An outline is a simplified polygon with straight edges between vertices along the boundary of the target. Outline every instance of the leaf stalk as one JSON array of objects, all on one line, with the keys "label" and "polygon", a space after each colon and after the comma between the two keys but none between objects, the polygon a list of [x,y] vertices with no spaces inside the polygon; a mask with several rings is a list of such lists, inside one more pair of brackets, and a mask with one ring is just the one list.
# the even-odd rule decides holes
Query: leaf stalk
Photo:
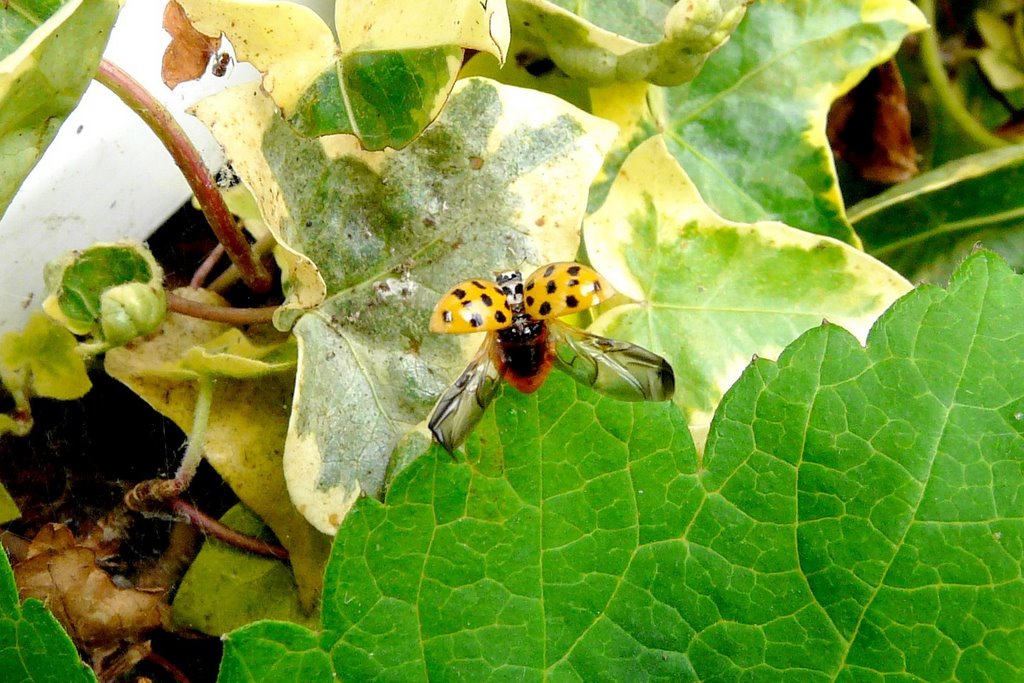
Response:
[{"label": "leaf stalk", "polygon": [[141,117],[166,147],[188,182],[216,236],[231,260],[237,267],[245,283],[255,292],[265,292],[270,288],[272,280],[268,271],[253,253],[245,236],[229,210],[200,155],[184,131],[166,108],[137,81],[117,66],[105,60],[101,60],[95,79],[109,89]]},{"label": "leaf stalk", "polygon": [[936,27],[934,0],[919,0],[919,6],[929,25],[921,36],[921,61],[929,81],[938,96],[940,104],[950,115],[959,128],[969,137],[984,148],[996,148],[1012,144],[1008,141],[991,132],[968,111],[961,99],[954,90],[942,61],[938,35]]}]

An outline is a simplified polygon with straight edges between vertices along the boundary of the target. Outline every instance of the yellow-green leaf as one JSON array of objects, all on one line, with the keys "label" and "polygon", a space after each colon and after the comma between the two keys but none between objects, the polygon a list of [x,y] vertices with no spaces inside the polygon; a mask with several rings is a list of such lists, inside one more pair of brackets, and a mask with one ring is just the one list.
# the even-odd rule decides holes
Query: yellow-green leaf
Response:
[{"label": "yellow-green leaf", "polygon": [[533,44],[539,51],[547,53],[559,68],[572,76],[594,84],[645,81],[667,86],[688,82],[698,73],[710,54],[725,41],[744,15],[748,0],[690,0],[678,2],[663,0],[593,0],[585,3],[569,0],[509,0],[509,16],[518,39]]},{"label": "yellow-green leaf", "polygon": [[[313,528],[290,503],[281,466],[294,381],[288,365],[267,362],[279,355],[287,356],[288,343],[280,349],[280,339],[261,344],[243,339],[227,325],[170,313],[161,328],[160,334],[108,352],[105,361],[106,372],[125,384],[187,432],[191,427],[197,392],[194,380],[200,371],[215,376],[213,404],[204,447],[205,458],[230,485],[242,502],[262,518],[288,550],[304,606],[311,607],[320,591],[322,569],[328,550],[328,539]],[[212,305],[225,305],[218,295],[200,290],[178,290],[178,294]],[[261,364],[263,368],[258,380],[248,379]]]},{"label": "yellow-green leaf", "polygon": [[584,232],[589,260],[622,294],[634,300],[603,313],[591,328],[597,333],[638,343],[666,357],[675,368],[677,389],[674,399],[687,416],[699,443],[719,400],[755,354],[772,358],[801,333],[826,319],[845,327],[863,340],[875,318],[895,299],[910,289],[909,283],[885,265],[843,242],[807,233],[776,222],[738,223],[723,219],[704,204],[693,184],[672,157],[659,136],[642,143],[625,162],[602,208],[585,220]]},{"label": "yellow-green leaf", "polygon": [[[315,267],[328,298],[321,308],[301,318],[294,328],[299,340],[299,366],[294,409],[285,465],[292,499],[318,528],[333,532],[359,494],[380,494],[390,454],[400,438],[425,419],[437,397],[461,369],[480,340],[428,333],[429,313],[442,293],[462,279],[490,276],[494,270],[574,258],[579,248],[579,230],[589,186],[615,133],[613,126],[548,95],[476,79],[460,80],[440,118],[404,150],[374,153],[359,150],[348,138],[303,139],[273,116],[265,101],[250,91],[230,91],[197,109],[222,143],[237,172],[252,189],[278,241]],[[310,287],[289,283],[294,295],[316,299],[316,281]],[[236,113],[231,120],[217,114],[229,108]]]},{"label": "yellow-green leaf", "polygon": [[[219,636],[231,630],[261,619],[275,619],[312,627],[317,623],[316,612],[303,608],[292,573],[286,562],[249,553],[209,537],[189,568],[176,591],[172,607],[175,624],[180,627],[195,629],[211,635]],[[242,505],[235,505],[220,519],[224,524],[244,534],[270,540],[267,528],[258,517]]]},{"label": "yellow-green leaf", "polygon": [[[16,503],[4,486],[0,483],[0,524],[5,524],[20,517],[20,511]],[[0,434],[4,434],[3,426],[4,425],[0,424]]]},{"label": "yellow-green leaf", "polygon": [[[847,220],[825,129],[827,113],[833,100],[857,84],[873,66],[891,57],[909,31],[921,30],[925,24],[921,13],[907,0],[759,0],[750,6],[743,21],[692,82],[670,88],[654,89],[648,99],[652,130],[664,132],[668,148],[693,181],[710,207],[723,216],[738,221],[778,220],[801,229],[859,244]],[[592,206],[598,206],[608,185],[596,186]]]},{"label": "yellow-green leaf", "polygon": [[19,332],[7,332],[0,340],[0,363],[3,367],[5,383],[14,382],[21,385],[10,389],[26,391],[27,395],[67,400],[79,398],[89,391],[91,384],[86,371],[84,360],[76,351],[77,341],[71,333],[41,313],[33,314],[24,329]]},{"label": "yellow-green leaf", "polygon": [[93,76],[120,6],[117,0],[20,0],[0,3],[0,215],[4,211],[21,183],[35,165],[67,116],[76,106]]},{"label": "yellow-green leaf", "polygon": [[251,62],[264,73],[263,85],[290,123],[307,136],[353,133],[367,149],[399,148],[408,144],[437,116],[454,83],[466,49],[486,52],[504,61],[509,39],[508,18],[504,0],[443,0],[411,6],[405,2],[339,0],[335,5],[338,42],[330,29],[312,10],[290,3],[258,3],[247,0],[181,0],[181,4],[198,31],[217,37],[222,32],[233,42],[240,60]]}]

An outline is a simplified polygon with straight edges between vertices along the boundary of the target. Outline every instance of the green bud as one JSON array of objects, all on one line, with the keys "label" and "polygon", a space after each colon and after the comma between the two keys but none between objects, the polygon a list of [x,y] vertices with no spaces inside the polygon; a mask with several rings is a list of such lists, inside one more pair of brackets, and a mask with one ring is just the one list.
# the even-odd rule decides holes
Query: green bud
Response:
[{"label": "green bud", "polygon": [[131,282],[108,289],[101,294],[100,301],[100,322],[105,341],[111,345],[121,345],[136,337],[147,335],[155,330],[161,324],[166,312],[166,296],[162,288],[139,282]]}]

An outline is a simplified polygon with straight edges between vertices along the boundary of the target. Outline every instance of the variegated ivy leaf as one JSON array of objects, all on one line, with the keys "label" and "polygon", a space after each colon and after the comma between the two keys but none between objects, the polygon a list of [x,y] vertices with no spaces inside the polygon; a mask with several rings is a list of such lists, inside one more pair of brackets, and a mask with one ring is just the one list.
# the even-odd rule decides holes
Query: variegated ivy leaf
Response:
[{"label": "variegated ivy leaf", "polygon": [[668,0],[597,0],[586,2],[575,0],[509,0],[509,18],[517,37],[549,56],[562,70],[574,77],[596,84],[645,80],[662,85],[677,85],[691,80],[700,70],[709,55],[723,43],[742,18],[749,0],[688,0],[684,2],[672,2]]},{"label": "variegated ivy leaf", "polygon": [[724,220],[704,203],[659,136],[642,143],[625,162],[602,208],[584,222],[584,236],[590,261],[622,293],[635,301],[604,312],[591,327],[598,334],[630,340],[667,357],[676,372],[675,401],[687,415],[696,439],[701,444],[718,401],[755,354],[773,358],[793,339],[826,319],[845,327],[863,340],[876,316],[911,287],[904,279],[880,262],[840,241],[807,233],[773,221],[745,224]]},{"label": "variegated ivy leaf", "polygon": [[[652,130],[664,131],[668,148],[686,171],[710,207],[723,216],[736,221],[778,220],[800,229],[858,244],[857,237],[848,224],[825,131],[826,116],[832,101],[858,83],[873,66],[891,57],[907,33],[924,28],[923,16],[909,0],[760,0],[749,7],[747,14],[725,45],[711,56],[701,73],[692,82],[673,88],[653,89],[647,99]],[[600,205],[608,183],[595,187],[592,208]],[[611,159],[605,175],[613,179],[618,156]]]},{"label": "variegated ivy leaf", "polygon": [[[295,347],[293,340],[252,340],[228,325],[172,313],[168,315],[159,333],[107,353],[104,361],[107,373],[124,383],[160,413],[170,418],[187,433],[191,429],[197,392],[195,380],[202,375],[214,378],[214,397],[204,443],[204,456],[246,506],[257,513],[290,552],[290,561],[305,609],[314,606],[321,586],[323,565],[329,548],[328,539],[310,525],[289,502],[281,464],[287,430],[290,401],[294,383]],[[182,290],[177,294],[212,305],[225,305],[221,297],[205,290]]]},{"label": "variegated ivy leaf", "polygon": [[335,7],[337,40],[329,27],[309,8],[289,2],[254,2],[250,0],[183,0],[179,1],[197,30],[212,37],[224,33],[234,46],[239,59],[251,62],[265,74],[263,84],[290,123],[308,137],[347,132],[356,135],[367,149],[400,148],[411,142],[437,115],[451,90],[467,48],[488,53],[503,61],[509,42],[508,18],[504,0],[440,0],[412,5],[398,0],[337,0]]},{"label": "variegated ivy leaf", "polygon": [[118,0],[21,0],[0,2],[0,215],[2,215],[16,191],[54,137],[60,125],[77,104],[93,76],[119,8]]},{"label": "variegated ivy leaf", "polygon": [[[480,339],[432,334],[427,331],[429,314],[440,295],[457,282],[474,277],[490,277],[494,270],[574,258],[588,189],[616,128],[551,96],[479,79],[460,80],[439,119],[405,150],[375,153],[361,151],[344,138],[303,139],[273,115],[273,108],[250,91],[229,91],[198,110],[225,147],[237,172],[253,190],[275,235],[290,249],[316,265],[329,297],[321,308],[302,317],[294,328],[299,340],[299,372],[284,468],[293,500],[318,529],[333,531],[358,495],[380,493],[389,457],[401,437],[426,418],[440,392],[460,371]],[[218,116],[219,111],[233,111],[232,121]]]}]

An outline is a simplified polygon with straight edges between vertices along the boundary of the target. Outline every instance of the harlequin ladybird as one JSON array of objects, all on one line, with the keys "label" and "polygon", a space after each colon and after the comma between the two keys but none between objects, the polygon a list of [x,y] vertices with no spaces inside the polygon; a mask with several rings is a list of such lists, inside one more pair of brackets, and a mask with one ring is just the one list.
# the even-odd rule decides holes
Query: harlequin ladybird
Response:
[{"label": "harlequin ladybird", "polygon": [[665,359],[641,347],[587,333],[556,319],[600,303],[615,294],[609,283],[593,269],[580,263],[560,262],[540,267],[524,281],[520,271],[498,272],[494,282],[482,279],[468,280],[453,287],[437,303],[430,320],[430,331],[456,334],[482,331],[488,333],[476,355],[461,375],[439,398],[428,424],[436,440],[450,452],[462,444],[482,416],[502,378],[525,394],[538,390],[555,365],[581,383],[623,401],[660,401],[670,399],[674,391],[674,371]]}]

